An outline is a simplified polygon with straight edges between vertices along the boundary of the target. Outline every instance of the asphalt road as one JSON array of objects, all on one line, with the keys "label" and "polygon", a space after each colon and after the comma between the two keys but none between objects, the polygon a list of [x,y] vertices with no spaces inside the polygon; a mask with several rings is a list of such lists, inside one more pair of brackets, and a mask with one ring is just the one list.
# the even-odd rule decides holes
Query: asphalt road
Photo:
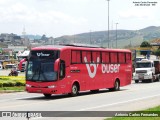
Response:
[{"label": "asphalt road", "polygon": [[[139,83],[137,84],[133,83],[130,85],[125,87],[121,87],[121,90],[117,92],[109,92],[107,89],[95,94],[88,92],[84,92],[80,93],[80,95],[76,97],[69,97],[66,95],[54,95],[50,98],[48,99],[46,98],[41,94],[28,93],[24,92],[16,93],[0,94],[0,111],[134,111],[141,110],[160,105],[160,82],[155,82],[153,83]],[[85,119],[90,120],[90,119],[95,120],[101,120],[105,117],[96,117],[92,118],[88,117],[89,118],[85,118]],[[47,120],[53,120],[53,118],[45,118],[42,117],[38,118],[31,118],[31,120],[33,119],[42,120],[46,119]],[[58,120],[65,119],[70,120],[71,118],[71,117],[63,118],[55,117],[54,120]],[[77,118],[72,118],[73,119],[84,119],[84,118],[79,117]],[[22,120],[22,118],[18,118],[21,120]],[[59,114],[60,116],[63,114]],[[9,120],[9,118],[5,119]],[[14,117],[13,120],[15,119]]]},{"label": "asphalt road", "polygon": [[[9,72],[10,74],[11,69],[4,69],[6,70],[2,69],[4,70],[0,70],[0,76],[8,76]],[[24,76],[25,74],[25,72],[19,72],[18,76],[19,75],[20,76]]]}]

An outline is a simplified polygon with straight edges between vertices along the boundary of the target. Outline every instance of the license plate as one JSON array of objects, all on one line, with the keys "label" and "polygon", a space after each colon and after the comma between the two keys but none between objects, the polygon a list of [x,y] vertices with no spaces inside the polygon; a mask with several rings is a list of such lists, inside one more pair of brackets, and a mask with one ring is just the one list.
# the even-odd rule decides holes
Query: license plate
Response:
[{"label": "license plate", "polygon": [[139,75],[139,79],[144,79],[144,76],[143,75]]}]

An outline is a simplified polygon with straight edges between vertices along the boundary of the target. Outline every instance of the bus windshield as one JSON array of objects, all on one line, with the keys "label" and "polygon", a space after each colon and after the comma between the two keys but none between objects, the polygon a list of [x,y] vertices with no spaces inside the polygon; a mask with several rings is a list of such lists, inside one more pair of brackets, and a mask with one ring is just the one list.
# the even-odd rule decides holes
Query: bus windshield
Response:
[{"label": "bus windshield", "polygon": [[35,81],[44,82],[42,81],[46,82],[53,81],[57,80],[57,74],[54,70],[54,64],[55,60],[59,57],[59,52],[57,51],[48,51],[50,50],[46,51],[47,50],[43,51],[42,50],[40,51],[31,51],[31,53],[29,57],[28,62],[26,73],[26,79],[30,81]]}]

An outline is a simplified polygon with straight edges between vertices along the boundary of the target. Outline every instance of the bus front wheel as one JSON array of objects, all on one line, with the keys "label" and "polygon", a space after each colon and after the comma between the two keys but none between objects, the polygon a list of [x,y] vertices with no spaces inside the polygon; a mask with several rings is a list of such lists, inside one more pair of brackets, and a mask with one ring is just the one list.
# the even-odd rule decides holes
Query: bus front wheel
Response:
[{"label": "bus front wheel", "polygon": [[77,84],[73,84],[71,94],[70,94],[72,97],[77,96],[78,92],[79,92],[78,87],[78,85]]},{"label": "bus front wheel", "polygon": [[114,87],[113,88],[109,88],[109,91],[119,91],[120,89],[120,83],[117,79],[114,84]]}]

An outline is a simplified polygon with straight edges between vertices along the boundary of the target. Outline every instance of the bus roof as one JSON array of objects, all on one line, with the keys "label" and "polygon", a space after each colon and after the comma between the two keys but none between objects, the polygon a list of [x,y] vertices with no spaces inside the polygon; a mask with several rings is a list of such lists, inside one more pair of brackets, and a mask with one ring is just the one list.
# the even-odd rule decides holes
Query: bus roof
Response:
[{"label": "bus roof", "polygon": [[125,52],[132,52],[130,50],[126,49],[119,49],[105,48],[94,46],[81,46],[77,45],[79,46],[72,45],[66,44],[68,45],[48,45],[36,47],[35,47],[30,50],[60,50],[67,49],[82,50],[86,50],[101,51],[107,51],[105,50],[109,51],[113,51],[114,53],[114,51]]}]

